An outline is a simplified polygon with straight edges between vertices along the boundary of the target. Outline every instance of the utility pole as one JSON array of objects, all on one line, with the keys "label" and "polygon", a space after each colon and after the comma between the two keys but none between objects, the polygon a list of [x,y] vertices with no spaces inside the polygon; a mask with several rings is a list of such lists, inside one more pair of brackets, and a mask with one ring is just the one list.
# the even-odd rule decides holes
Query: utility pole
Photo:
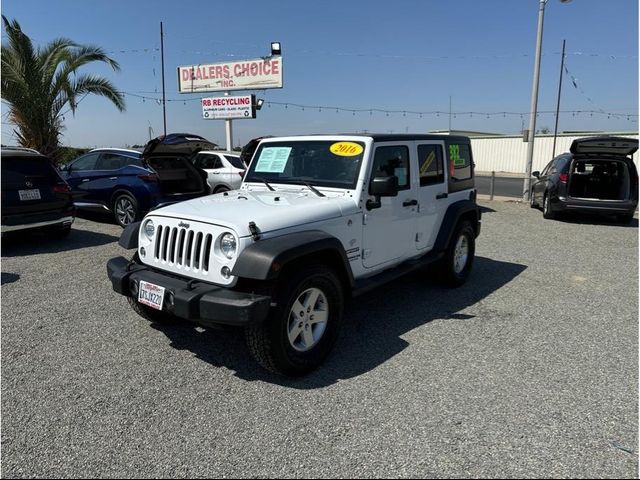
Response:
[{"label": "utility pole", "polygon": [[163,37],[163,22],[160,22],[161,51],[161,59],[162,81],[162,102],[163,110],[164,132],[165,137],[167,133],[166,114],[166,104],[165,83],[165,79],[164,56],[164,51],[163,44],[164,46]]},{"label": "utility pole", "polygon": [[[232,120],[230,119],[225,119],[226,146],[226,150],[228,151],[232,151],[233,149],[233,139],[232,124]],[[224,94],[224,96],[229,96],[231,92],[227,91]]]},{"label": "utility pole", "polygon": [[555,123],[554,138],[553,143],[552,158],[555,158],[556,144],[558,129],[559,116],[561,96],[561,91],[562,85],[565,54],[566,38],[563,42],[561,59],[560,72],[558,93]]},{"label": "utility pole", "polygon": [[452,123],[452,98],[453,97],[449,96],[449,124],[448,129],[450,134],[451,133]]}]

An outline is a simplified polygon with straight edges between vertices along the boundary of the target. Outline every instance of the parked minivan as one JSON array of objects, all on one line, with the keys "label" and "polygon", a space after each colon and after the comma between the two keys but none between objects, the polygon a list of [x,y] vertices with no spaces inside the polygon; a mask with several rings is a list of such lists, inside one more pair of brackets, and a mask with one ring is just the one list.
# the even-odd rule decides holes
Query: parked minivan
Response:
[{"label": "parked minivan", "polygon": [[542,172],[533,172],[534,180],[531,187],[530,204],[533,209],[542,206],[544,218],[551,219],[564,212],[592,213],[614,215],[622,222],[627,223],[631,222],[638,203],[638,172],[631,156],[638,150],[638,139],[604,136],[577,139],[572,143],[569,153],[562,154],[552,160]]}]

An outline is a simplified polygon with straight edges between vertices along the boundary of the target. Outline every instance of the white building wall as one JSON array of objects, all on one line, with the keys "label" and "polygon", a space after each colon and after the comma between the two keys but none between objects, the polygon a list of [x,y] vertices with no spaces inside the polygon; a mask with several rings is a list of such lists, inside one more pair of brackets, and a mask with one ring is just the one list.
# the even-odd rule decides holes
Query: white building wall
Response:
[{"label": "white building wall", "polygon": [[[499,137],[472,137],[471,142],[474,161],[476,165],[475,170],[481,172],[504,172],[525,174],[526,168],[527,149],[528,143],[523,142],[522,136],[503,136]],[[534,154],[532,171],[541,171],[552,158],[553,144],[553,135],[535,136]],[[557,137],[555,152],[556,156],[569,150],[571,143],[578,138],[583,138],[588,135],[581,135],[573,136],[563,135]],[[638,138],[638,134],[612,134],[605,134],[632,138]],[[634,156],[634,160],[638,165],[638,152]]]}]

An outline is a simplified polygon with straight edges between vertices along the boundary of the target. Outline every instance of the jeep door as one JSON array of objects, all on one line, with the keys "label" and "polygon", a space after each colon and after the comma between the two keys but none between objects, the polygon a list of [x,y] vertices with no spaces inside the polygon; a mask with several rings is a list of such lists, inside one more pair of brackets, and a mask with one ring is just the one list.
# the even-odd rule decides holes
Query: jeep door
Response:
[{"label": "jeep door", "polygon": [[419,250],[431,249],[435,243],[438,232],[448,205],[448,190],[444,158],[445,146],[443,141],[419,141],[414,144],[417,152],[417,171],[419,179],[418,190],[418,202],[417,233],[414,246]]},{"label": "jeep door", "polygon": [[[415,241],[417,217],[417,189],[416,182],[412,182],[412,161],[414,146],[413,142],[387,142],[374,145],[373,159],[368,178],[368,185],[374,177],[379,176],[385,177],[394,176],[398,177],[398,196],[380,197],[380,207],[365,211],[363,230],[363,267],[368,268],[374,268],[389,263],[397,263],[415,254]],[[373,201],[373,196],[367,197]]]}]

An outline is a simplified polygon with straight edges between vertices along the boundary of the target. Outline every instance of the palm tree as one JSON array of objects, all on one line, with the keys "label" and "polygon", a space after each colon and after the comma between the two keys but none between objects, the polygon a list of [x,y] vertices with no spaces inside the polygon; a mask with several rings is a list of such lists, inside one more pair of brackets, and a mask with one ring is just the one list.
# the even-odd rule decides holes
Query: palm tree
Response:
[{"label": "palm tree", "polygon": [[79,69],[92,61],[106,62],[114,71],[119,71],[119,64],[108,56],[100,47],[89,45],[80,45],[66,38],[55,39],[43,47],[34,47],[32,41],[22,30],[17,20],[10,21],[2,14],[2,18],[9,45],[2,45],[1,54],[1,95],[4,103],[8,105],[8,118],[17,128],[16,135],[21,146],[33,148],[57,161],[59,153],[59,138],[63,129],[64,113],[71,111],[74,115],[79,102],[89,93],[107,97],[121,113],[125,109],[124,97],[107,79],[96,75],[78,73]]}]

